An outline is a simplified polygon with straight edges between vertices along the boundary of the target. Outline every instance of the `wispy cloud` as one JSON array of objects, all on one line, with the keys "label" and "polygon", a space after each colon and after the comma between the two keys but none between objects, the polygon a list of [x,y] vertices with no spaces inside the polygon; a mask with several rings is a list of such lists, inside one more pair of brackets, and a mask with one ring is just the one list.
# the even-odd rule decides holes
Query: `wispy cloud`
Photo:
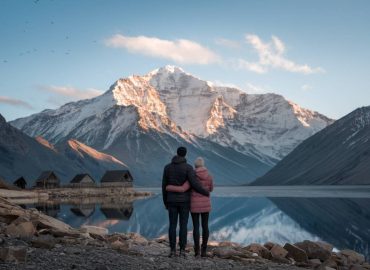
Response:
[{"label": "wispy cloud", "polygon": [[241,48],[241,44],[238,42],[233,40],[222,38],[217,38],[215,41],[216,44],[222,46],[227,47],[233,49],[237,49]]},{"label": "wispy cloud", "polygon": [[128,50],[129,52],[141,54],[159,58],[168,59],[180,64],[197,64],[204,65],[219,62],[220,58],[216,53],[196,42],[184,39],[170,40],[166,40],[155,37],[140,36],[132,37],[117,34],[106,40],[105,44],[110,47],[117,48],[122,48]]},{"label": "wispy cloud", "polygon": [[90,88],[83,90],[74,87],[68,86],[46,86],[42,85],[38,87],[41,90],[52,93],[57,94],[61,96],[72,98],[74,100],[83,99],[87,99],[95,97],[104,93],[100,90],[94,89],[95,88]]},{"label": "wispy cloud", "polygon": [[0,96],[0,103],[1,103],[13,106],[26,108],[29,109],[34,109],[33,106],[29,104],[29,103],[22,100],[9,97],[4,96]]},{"label": "wispy cloud", "polygon": [[308,91],[312,89],[312,86],[307,84],[305,84],[301,86],[301,90],[306,91]]},{"label": "wispy cloud", "polygon": [[245,36],[246,44],[250,44],[257,53],[259,58],[258,62],[251,62],[244,59],[238,59],[237,64],[238,68],[245,69],[258,73],[266,73],[272,68],[285,70],[291,72],[306,74],[320,73],[325,71],[320,67],[312,67],[306,64],[298,64],[293,61],[285,57],[286,51],[286,47],[282,40],[275,36],[272,37],[270,42],[265,42],[260,39],[257,35],[249,34]]}]

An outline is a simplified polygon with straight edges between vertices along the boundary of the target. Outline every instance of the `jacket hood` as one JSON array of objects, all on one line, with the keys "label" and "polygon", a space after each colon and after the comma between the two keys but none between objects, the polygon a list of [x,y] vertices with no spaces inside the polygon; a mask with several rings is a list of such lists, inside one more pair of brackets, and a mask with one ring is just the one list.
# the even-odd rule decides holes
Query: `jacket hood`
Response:
[{"label": "jacket hood", "polygon": [[177,164],[184,163],[188,162],[187,161],[184,157],[178,156],[177,155],[172,158],[172,163]]},{"label": "jacket hood", "polygon": [[202,179],[206,179],[210,176],[209,175],[207,168],[203,167],[198,167],[200,168],[196,168],[195,171],[197,176]]}]

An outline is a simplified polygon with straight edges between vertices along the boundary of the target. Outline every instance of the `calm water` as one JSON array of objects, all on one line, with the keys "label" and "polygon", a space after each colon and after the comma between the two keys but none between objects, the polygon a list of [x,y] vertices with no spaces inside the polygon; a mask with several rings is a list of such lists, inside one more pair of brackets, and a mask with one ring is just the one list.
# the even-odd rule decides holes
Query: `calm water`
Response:
[{"label": "calm water", "polygon": [[[213,208],[210,218],[211,240],[227,240],[245,244],[253,242],[263,243],[269,241],[280,243],[301,241],[306,239],[311,240],[323,240],[333,244],[336,248],[341,249],[347,248],[356,250],[370,257],[370,188],[322,188],[277,188],[240,187],[236,188],[220,188],[212,195],[212,204]],[[137,200],[132,203],[89,204],[79,205],[36,205],[37,208],[75,227],[85,224],[107,227],[110,232],[137,232],[149,238],[159,237],[167,233],[168,227],[167,213],[163,206],[162,199],[158,189],[153,189],[157,194],[149,198]],[[189,234],[191,231],[191,219],[189,219]]]}]

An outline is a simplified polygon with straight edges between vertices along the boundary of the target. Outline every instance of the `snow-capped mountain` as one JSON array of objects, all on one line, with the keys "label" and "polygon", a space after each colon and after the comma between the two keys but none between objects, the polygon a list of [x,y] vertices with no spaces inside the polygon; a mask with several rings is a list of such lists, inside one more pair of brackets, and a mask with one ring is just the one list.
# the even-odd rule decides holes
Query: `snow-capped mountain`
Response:
[{"label": "snow-capped mountain", "polygon": [[75,140],[69,140],[53,145],[41,137],[32,138],[7,123],[4,118],[0,114],[0,176],[8,181],[14,181],[17,177],[24,176],[29,182],[30,186],[43,170],[53,170],[61,178],[62,182],[67,183],[78,173],[88,173],[98,182],[106,170],[111,169],[128,169],[122,162],[111,156],[97,151]]},{"label": "snow-capped mountain", "polygon": [[357,184],[370,184],[370,110],[370,106],[357,109],[311,137],[304,141],[267,173],[252,184],[258,185],[303,185],[312,184],[321,185],[342,184],[346,185]]},{"label": "snow-capped mountain", "polygon": [[219,87],[190,75],[177,67],[167,66],[151,72],[144,76],[132,76],[118,80],[102,95],[92,99],[69,103],[55,110],[46,110],[28,117],[15,120],[11,124],[32,136],[42,136],[53,143],[71,139],[76,139],[101,151],[107,152],[125,162],[134,172],[142,185],[161,181],[161,168],[175,152],[178,145],[186,145],[191,149],[189,158],[193,159],[197,155],[205,156],[211,167],[219,174],[221,184],[244,183],[252,180],[266,171],[276,162],[292,150],[298,143],[330,124],[333,121],[318,113],[304,109],[278,95],[273,94],[251,95],[235,88]]}]

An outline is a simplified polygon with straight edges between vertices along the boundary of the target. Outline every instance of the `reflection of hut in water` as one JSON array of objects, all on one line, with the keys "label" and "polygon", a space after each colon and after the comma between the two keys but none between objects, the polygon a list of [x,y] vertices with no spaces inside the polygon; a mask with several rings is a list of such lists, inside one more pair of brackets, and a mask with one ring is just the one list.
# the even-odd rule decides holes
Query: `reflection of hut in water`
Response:
[{"label": "reflection of hut in water", "polygon": [[77,206],[71,207],[70,211],[76,215],[76,216],[83,217],[88,217],[92,215],[95,211],[95,205],[93,204],[82,204]]},{"label": "reflection of hut in water", "polygon": [[78,174],[71,180],[70,185],[73,187],[92,187],[96,185],[95,182],[95,180],[88,174]]},{"label": "reflection of hut in water", "polygon": [[42,188],[46,189],[51,188],[59,188],[60,186],[60,181],[59,179],[53,171],[43,171],[40,176],[37,178],[35,186],[38,188]]},{"label": "reflection of hut in water", "polygon": [[131,203],[126,203],[122,205],[107,204],[103,204],[100,209],[101,211],[107,219],[108,219],[129,220],[133,212],[133,204]]},{"label": "reflection of hut in water", "polygon": [[24,177],[21,177],[19,178],[13,182],[14,186],[19,187],[17,188],[25,189],[27,184],[26,179],[25,181]]},{"label": "reflection of hut in water", "polygon": [[104,187],[132,187],[133,185],[133,178],[131,174],[128,170],[110,170],[112,171],[107,171],[104,175],[101,180],[101,186]]},{"label": "reflection of hut in water", "polygon": [[49,216],[53,217],[57,217],[57,216],[60,211],[60,204],[41,203],[40,203],[36,204],[35,203],[35,208],[40,211]]}]

